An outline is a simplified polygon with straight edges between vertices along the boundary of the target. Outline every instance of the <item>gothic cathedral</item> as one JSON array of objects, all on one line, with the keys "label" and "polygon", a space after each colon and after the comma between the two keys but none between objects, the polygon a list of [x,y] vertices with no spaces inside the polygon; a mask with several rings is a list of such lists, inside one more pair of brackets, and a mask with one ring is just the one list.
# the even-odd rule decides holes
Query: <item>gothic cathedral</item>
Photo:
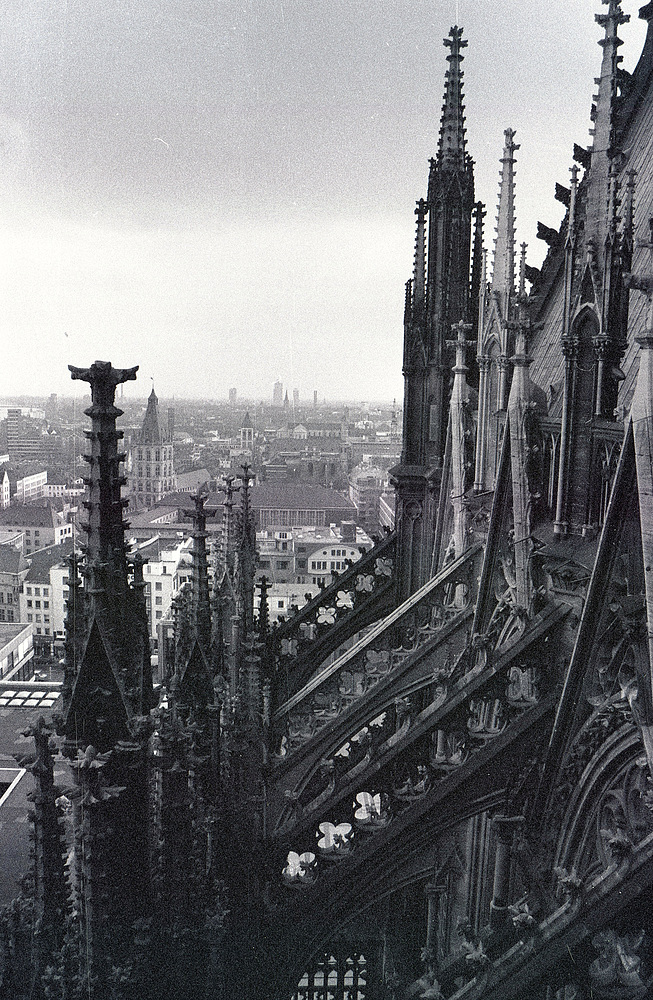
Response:
[{"label": "gothic cathedral", "polygon": [[653,31],[653,3],[640,9],[649,34],[632,76],[620,68],[620,32],[627,20],[617,0],[604,0],[591,146],[574,146],[569,183],[554,190],[567,211],[559,230],[538,226],[548,252],[538,271],[515,244],[516,132],[506,128],[501,159],[496,242],[488,269],[484,245],[484,205],[475,201],[473,167],[464,129],[462,28],[453,27],[445,41],[447,65],[440,135],[425,194],[417,203],[414,268],[404,296],[404,451],[395,469],[396,529],[296,614],[271,628],[263,582],[258,617],[253,610],[256,551],[248,467],[227,491],[219,556],[210,566],[203,496],[193,498],[193,578],[175,602],[175,629],[161,689],[152,689],[142,563],[126,549],[115,388],[137,372],[99,362],[71,374],[90,383],[86,545],[71,561],[62,714],[33,728],[33,871],[2,925],[2,996],[17,998],[214,998],[218,1000],[577,1000],[648,997],[653,989]]}]

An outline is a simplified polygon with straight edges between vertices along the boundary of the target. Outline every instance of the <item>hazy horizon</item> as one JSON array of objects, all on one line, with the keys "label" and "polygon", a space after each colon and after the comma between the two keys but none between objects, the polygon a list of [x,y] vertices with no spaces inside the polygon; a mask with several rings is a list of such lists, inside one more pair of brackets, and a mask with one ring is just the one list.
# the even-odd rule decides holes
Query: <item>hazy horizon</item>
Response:
[{"label": "hazy horizon", "polygon": [[[235,385],[241,398],[268,399],[275,378],[311,400],[314,387],[332,399],[401,398],[403,287],[412,270],[415,200],[425,195],[429,158],[436,150],[446,62],[442,39],[456,20],[465,28],[465,93],[469,150],[476,163],[476,196],[487,204],[486,246],[491,249],[504,128],[517,132],[517,239],[529,243],[528,262],[538,266],[546,248],[535,236],[537,219],[557,228],[564,210],[554,199],[555,181],[567,185],[574,141],[587,146],[591,100],[600,65],[599,0],[574,0],[544,5],[504,0],[395,0],[371,6],[361,0],[241,0],[138,3],[134,0],[8,0],[0,28],[3,221],[0,230],[3,349],[0,394],[84,394],[70,383],[67,367],[106,358],[120,368],[140,364],[138,393],[147,396],[152,375],[160,397],[216,398]],[[622,26],[624,68],[632,71],[646,33],[635,2],[623,2],[632,23]]]}]

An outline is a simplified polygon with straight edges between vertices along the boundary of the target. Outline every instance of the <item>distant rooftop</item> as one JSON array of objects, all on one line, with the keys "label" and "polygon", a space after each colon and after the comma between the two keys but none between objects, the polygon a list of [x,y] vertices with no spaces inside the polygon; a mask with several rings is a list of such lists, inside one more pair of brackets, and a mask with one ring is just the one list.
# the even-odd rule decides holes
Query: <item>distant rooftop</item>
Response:
[{"label": "distant rooftop", "polygon": [[13,503],[7,508],[0,510],[0,525],[17,525],[23,527],[45,527],[52,528],[60,524],[50,503],[42,503],[21,504]]},{"label": "distant rooftop", "polygon": [[355,513],[356,509],[352,502],[342,493],[334,489],[317,485],[280,483],[269,483],[265,482],[252,487],[250,491],[251,504],[253,508],[315,509],[338,509]]},{"label": "distant rooftop", "polygon": [[21,551],[12,545],[0,545],[0,572],[5,573],[17,573],[24,564],[22,560],[22,555]]},{"label": "distant rooftop", "polygon": [[71,538],[62,544],[34,552],[27,558],[30,564],[26,579],[27,581],[36,582],[49,582],[49,572],[52,567],[65,561],[71,554],[73,550],[73,542]]}]

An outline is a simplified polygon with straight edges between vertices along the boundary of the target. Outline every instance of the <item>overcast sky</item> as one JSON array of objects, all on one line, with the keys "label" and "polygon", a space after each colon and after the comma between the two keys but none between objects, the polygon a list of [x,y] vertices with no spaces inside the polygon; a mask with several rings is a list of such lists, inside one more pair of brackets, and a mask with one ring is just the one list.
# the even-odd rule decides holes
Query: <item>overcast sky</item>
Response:
[{"label": "overcast sky", "polygon": [[[469,149],[476,162],[477,197],[488,204],[486,244],[491,245],[504,128],[516,128],[518,239],[528,241],[530,263],[540,264],[545,247],[535,239],[536,219],[557,227],[563,209],[553,198],[555,180],[567,184],[573,141],[588,145],[589,111],[601,55],[593,0],[269,0],[4,0],[0,23],[1,335],[0,395],[76,393],[65,366],[106,358],[118,366],[141,365],[139,382],[125,387],[130,396],[146,395],[153,375],[159,396],[222,397],[232,385],[244,396],[269,399],[276,377],[307,400],[315,389],[329,399],[389,399],[402,393],[401,367],[403,288],[412,268],[414,201],[425,194],[429,158],[436,150],[446,62],[442,39],[458,19],[469,41],[464,64]],[[624,66],[631,71],[643,44],[645,24],[636,18],[640,2],[623,1],[632,22],[622,27]]]}]

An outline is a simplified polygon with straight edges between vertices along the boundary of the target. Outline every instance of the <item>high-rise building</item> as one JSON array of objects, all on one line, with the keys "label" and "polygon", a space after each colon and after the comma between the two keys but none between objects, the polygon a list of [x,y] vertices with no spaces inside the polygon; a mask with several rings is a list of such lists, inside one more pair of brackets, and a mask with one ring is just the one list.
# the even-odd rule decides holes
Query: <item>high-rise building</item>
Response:
[{"label": "high-rise building", "polygon": [[237,388],[229,388],[229,403],[231,406],[235,406],[237,401]]},{"label": "high-rise building", "polygon": [[7,449],[11,462],[35,461],[42,457],[44,447],[42,437],[33,421],[28,417],[24,417],[21,408],[7,408]]},{"label": "high-rise building", "polygon": [[273,406],[277,407],[281,407],[283,404],[283,384],[279,379],[274,383],[273,394]]}]

